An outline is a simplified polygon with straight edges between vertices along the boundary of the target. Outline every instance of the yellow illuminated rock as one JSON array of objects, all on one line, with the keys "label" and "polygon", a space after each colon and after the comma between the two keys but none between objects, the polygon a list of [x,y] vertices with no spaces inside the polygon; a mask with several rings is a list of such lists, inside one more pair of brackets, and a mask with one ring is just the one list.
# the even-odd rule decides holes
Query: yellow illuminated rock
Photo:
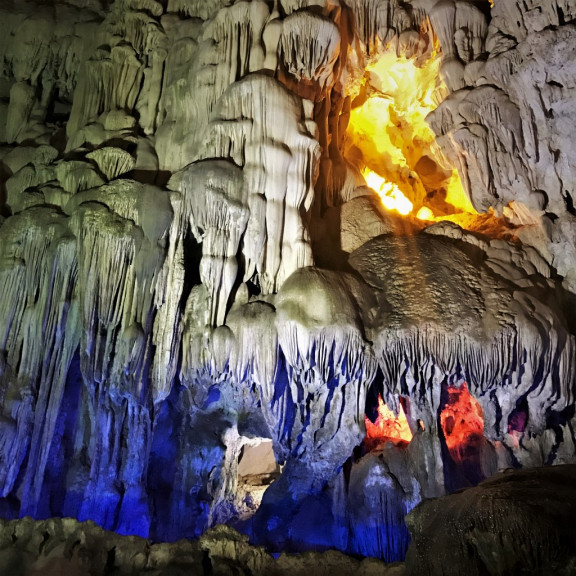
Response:
[{"label": "yellow illuminated rock", "polygon": [[396,184],[389,182],[374,172],[367,170],[363,172],[367,185],[375,191],[380,196],[383,206],[389,210],[395,210],[403,215],[407,215],[413,210],[413,204],[401,191]]},{"label": "yellow illuminated rock", "polygon": [[393,52],[387,52],[367,68],[365,78],[367,99],[351,110],[348,132],[348,149],[359,150],[365,167],[363,173],[369,186],[379,193],[385,207],[396,210],[402,214],[409,214],[414,206],[418,208],[422,206],[426,197],[438,197],[439,208],[438,213],[465,212],[476,213],[465,192],[456,169],[446,165],[446,161],[439,153],[435,140],[436,136],[426,120],[427,115],[434,110],[447,91],[439,76],[440,57],[434,50],[429,59],[424,61],[397,55]]}]

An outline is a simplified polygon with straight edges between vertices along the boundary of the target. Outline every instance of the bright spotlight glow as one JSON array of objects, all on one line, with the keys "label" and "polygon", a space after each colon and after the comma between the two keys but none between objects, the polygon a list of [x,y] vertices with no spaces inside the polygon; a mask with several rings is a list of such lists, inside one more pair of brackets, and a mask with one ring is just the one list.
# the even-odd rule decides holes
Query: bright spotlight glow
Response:
[{"label": "bright spotlight glow", "polygon": [[439,211],[446,213],[446,205],[452,206],[455,212],[476,213],[464,190],[456,169],[448,168],[436,142],[436,136],[425,119],[446,96],[447,90],[440,78],[439,70],[441,60],[437,50],[433,50],[428,60],[398,56],[392,51],[385,53],[365,70],[365,98],[351,110],[347,134],[347,145],[352,157],[359,157],[358,152],[366,168],[363,173],[369,186],[381,196],[384,206],[405,215],[421,207],[430,193],[440,198]]},{"label": "bright spotlight glow", "polygon": [[389,210],[395,210],[403,215],[407,215],[413,210],[413,204],[401,191],[396,184],[389,182],[374,172],[366,169],[363,173],[367,185],[371,188],[380,196],[383,206]]},{"label": "bright spotlight glow", "polygon": [[416,215],[417,218],[421,220],[428,221],[434,220],[434,216],[433,211],[426,207],[421,207],[423,208],[420,208]]}]

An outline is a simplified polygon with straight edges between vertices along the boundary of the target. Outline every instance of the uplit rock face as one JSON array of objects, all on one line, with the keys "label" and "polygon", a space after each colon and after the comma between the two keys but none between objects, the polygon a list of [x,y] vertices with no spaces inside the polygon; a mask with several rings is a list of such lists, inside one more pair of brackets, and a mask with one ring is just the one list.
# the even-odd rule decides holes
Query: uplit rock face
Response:
[{"label": "uplit rock face", "polygon": [[[530,224],[535,228],[542,228],[548,239],[547,247],[537,246],[543,255],[565,280],[567,286],[574,292],[576,272],[575,233],[576,211],[574,205],[576,193],[572,176],[573,164],[570,159],[573,142],[572,126],[576,115],[574,75],[576,63],[572,55],[576,37],[576,31],[572,22],[576,8],[573,2],[531,3],[530,9],[521,8],[520,3],[496,2],[491,11],[490,26],[483,25],[481,35],[488,57],[485,61],[463,58],[460,50],[460,68],[444,70],[448,83],[455,90],[429,119],[439,137],[438,141],[457,165],[475,207],[483,211],[491,207],[504,211],[514,224]],[[470,29],[463,26],[453,34],[457,48],[459,41],[458,31]],[[519,237],[531,243],[522,232]],[[474,47],[469,38],[466,45]]]},{"label": "uplit rock face", "polygon": [[[19,5],[0,11],[0,508],[2,516],[71,516],[122,533],[167,540],[199,536],[217,523],[233,524],[273,550],[337,549],[396,561],[404,556],[410,538],[403,518],[420,500],[474,484],[503,468],[574,462],[576,356],[574,304],[576,296],[576,177],[571,128],[576,121],[574,3],[483,1],[291,2],[208,2],[135,0],[56,2]],[[451,205],[446,183],[456,166],[471,201],[483,215],[456,215],[463,228],[449,221],[427,222],[386,211],[361,175],[369,160],[346,132],[353,110],[379,90],[365,67],[388,50],[424,62],[439,50],[445,87],[432,90],[440,104],[428,118],[438,141],[423,143],[398,116],[389,135],[405,159],[398,182],[417,182],[412,195],[446,214]],[[408,447],[382,441],[377,451],[366,451],[364,417],[372,418],[379,394],[394,412],[402,406],[414,436]],[[273,443],[274,473],[249,485],[242,456],[263,440]],[[470,429],[460,427],[460,414],[476,418]]]}]

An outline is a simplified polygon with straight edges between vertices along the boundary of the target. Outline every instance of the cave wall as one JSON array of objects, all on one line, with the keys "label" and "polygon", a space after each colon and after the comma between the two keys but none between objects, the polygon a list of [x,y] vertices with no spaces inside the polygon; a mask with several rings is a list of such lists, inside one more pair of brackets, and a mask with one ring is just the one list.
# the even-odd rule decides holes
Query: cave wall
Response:
[{"label": "cave wall", "polygon": [[[4,517],[69,515],[120,532],[167,540],[199,535],[216,523],[233,523],[274,549],[335,548],[392,560],[402,558],[409,539],[403,517],[419,501],[492,475],[497,469],[574,461],[576,237],[571,130],[574,114],[574,3],[481,1],[227,2],[118,0],[109,4],[96,2],[27,3],[2,8],[0,16],[0,278],[0,506]],[[490,225],[471,231],[444,221],[400,237],[397,223],[378,208],[354,164],[344,156],[347,121],[367,64],[387,50],[418,57],[432,52],[436,38],[442,52],[441,75],[448,88],[429,122],[437,134],[438,158],[457,167],[474,207],[506,225],[506,236]],[[448,453],[439,418],[450,388],[465,382],[483,410],[484,435],[471,454],[456,461]],[[376,453],[361,454],[366,398],[377,391],[394,410],[404,401],[415,437],[406,449],[388,444]],[[238,463],[243,447],[260,438],[271,439],[282,471],[258,507],[238,486]]]}]

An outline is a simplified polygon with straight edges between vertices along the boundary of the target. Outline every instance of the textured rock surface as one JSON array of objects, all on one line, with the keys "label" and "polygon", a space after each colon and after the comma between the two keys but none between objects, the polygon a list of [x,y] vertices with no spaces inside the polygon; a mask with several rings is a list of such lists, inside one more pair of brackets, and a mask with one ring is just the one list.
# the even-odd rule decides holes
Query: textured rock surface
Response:
[{"label": "textured rock surface", "polygon": [[555,574],[570,575],[576,573],[576,549],[575,545],[576,497],[573,489],[576,478],[576,467],[572,465],[519,471],[508,470],[477,486],[456,494],[422,503],[410,513],[407,520],[413,539],[406,559],[406,569],[409,574],[431,575],[530,574]]},{"label": "textured rock surface", "polygon": [[545,228],[550,239],[548,260],[566,279],[567,284],[574,290],[574,196],[568,158],[572,145],[572,135],[566,127],[571,125],[576,111],[573,100],[575,63],[572,55],[575,39],[572,21],[575,6],[570,2],[535,3],[525,11],[511,2],[498,2],[492,9],[490,26],[482,28],[489,58],[484,62],[465,62],[462,80],[454,78],[449,82],[459,87],[433,114],[431,122],[448,154],[452,154],[475,205],[479,210],[485,210],[490,206],[504,210],[510,202],[519,202],[530,208],[539,225]]},{"label": "textured rock surface", "polygon": [[[71,516],[123,533],[170,541],[200,535],[217,523],[232,523],[272,550],[334,549],[393,560],[402,559],[410,539],[403,518],[420,500],[478,482],[500,469],[575,461],[576,295],[576,167],[571,128],[576,118],[574,1],[457,0],[373,0],[342,3],[284,0],[280,3],[173,0],[59,1],[3,4],[0,15],[0,510],[3,516]],[[398,179],[412,198],[444,215],[454,210],[446,182],[457,168],[470,201],[483,214],[457,213],[433,222],[386,211],[365,184],[373,158],[391,172],[376,143],[359,146],[348,127],[355,112],[368,98],[393,98],[369,67],[384,56],[413,57],[416,69],[437,56],[443,84],[433,76],[430,98],[438,105],[428,119],[438,138],[426,143],[394,108],[385,134],[400,158]],[[364,445],[365,421],[376,409],[380,397],[396,414],[402,406],[414,439],[406,446],[382,441],[372,453]],[[271,441],[279,475],[266,491],[246,483],[241,455],[263,440]],[[476,427],[455,448],[459,410],[473,415]]]},{"label": "textured rock surface", "polygon": [[122,536],[103,530],[91,522],[80,523],[70,518],[33,522],[29,517],[16,521],[8,522],[0,521],[0,562],[5,573],[11,576],[54,575],[65,573],[71,576],[121,574],[159,576],[194,574],[207,576],[232,574],[245,575],[305,575],[312,571],[322,576],[332,574],[368,576],[402,576],[405,570],[401,564],[387,566],[373,559],[355,560],[336,551],[298,555],[281,554],[275,559],[262,548],[250,546],[246,537],[225,526],[219,526],[209,531],[198,541],[183,540],[172,544],[164,543],[156,544],[142,538]]},{"label": "textured rock surface", "polygon": [[[30,518],[0,522],[0,562],[5,573],[11,576],[53,575],[60,574],[104,576],[108,574],[129,574],[164,576],[177,574],[222,575],[228,574],[274,576],[316,574],[323,575],[398,576],[550,574],[573,575],[576,569],[575,527],[576,501],[573,488],[576,472],[574,465],[517,471],[507,470],[473,488],[451,495],[425,501],[411,511],[407,520],[413,538],[405,563],[385,564],[374,559],[357,560],[335,551],[271,555],[262,548],[249,545],[247,537],[226,526],[218,526],[208,531],[197,541],[181,540],[175,543],[154,543],[143,538],[123,536],[103,530],[91,522],[80,522],[69,518],[34,521]],[[355,502],[359,515],[363,512],[361,502]],[[369,464],[364,470],[375,469]],[[361,467],[354,473],[362,474]]]}]

